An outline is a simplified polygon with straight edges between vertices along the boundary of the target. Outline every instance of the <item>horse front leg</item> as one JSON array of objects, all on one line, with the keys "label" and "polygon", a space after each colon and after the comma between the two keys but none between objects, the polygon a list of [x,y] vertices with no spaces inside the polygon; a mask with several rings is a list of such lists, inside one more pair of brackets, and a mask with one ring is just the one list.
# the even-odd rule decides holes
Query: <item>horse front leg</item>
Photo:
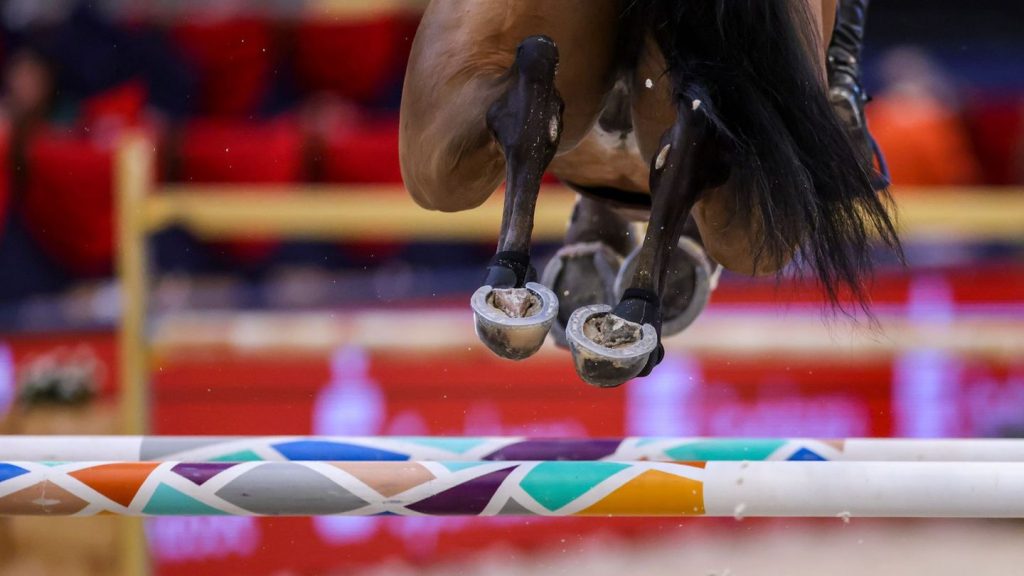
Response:
[{"label": "horse front leg", "polygon": [[551,38],[532,35],[518,46],[515,61],[510,70],[509,88],[490,108],[487,115],[487,125],[502,149],[506,160],[506,186],[504,210],[497,252],[491,262],[484,284],[473,295],[471,301],[478,336],[487,347],[502,357],[519,360],[532,355],[542,344],[557,314],[559,301],[551,291],[535,281],[537,275],[530,263],[530,246],[536,205],[542,176],[557,150],[562,128],[563,101],[555,88],[554,80],[558,61],[558,50]]},{"label": "horse front leg", "polygon": [[617,386],[636,376],[648,374],[664,355],[660,340],[662,331],[662,296],[674,251],[682,249],[680,239],[684,234],[688,216],[702,190],[722,181],[727,173],[714,149],[710,126],[699,102],[680,104],[674,125],[662,135],[659,150],[651,162],[652,209],[643,244],[631,259],[629,279],[625,283],[619,303],[613,308],[606,305],[587,306],[574,312],[567,326],[567,336],[577,372],[584,381],[599,387]]}]

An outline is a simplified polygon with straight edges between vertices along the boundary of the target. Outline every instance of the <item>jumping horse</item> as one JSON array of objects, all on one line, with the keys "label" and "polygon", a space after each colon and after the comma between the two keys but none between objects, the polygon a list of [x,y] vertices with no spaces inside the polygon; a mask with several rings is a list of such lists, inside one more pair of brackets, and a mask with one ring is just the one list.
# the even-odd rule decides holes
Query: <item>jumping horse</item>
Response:
[{"label": "jumping horse", "polygon": [[[740,0],[432,0],[413,41],[401,108],[400,156],[404,181],[416,203],[431,210],[456,211],[478,207],[505,181],[505,205],[497,249],[483,285],[471,299],[478,336],[494,353],[517,360],[535,353],[549,332],[570,348],[578,375],[593,386],[614,386],[650,372],[663,356],[661,338],[684,329],[702,310],[722,268],[749,275],[776,274],[792,260],[813,273],[831,304],[842,308],[845,295],[866,309],[872,235],[898,252],[899,244],[889,212],[889,199],[863,119],[864,96],[857,76],[866,0]],[[548,264],[540,283],[530,261],[531,232],[543,173],[549,169],[579,195],[563,247]],[[635,242],[631,221],[648,220],[642,242]]]}]

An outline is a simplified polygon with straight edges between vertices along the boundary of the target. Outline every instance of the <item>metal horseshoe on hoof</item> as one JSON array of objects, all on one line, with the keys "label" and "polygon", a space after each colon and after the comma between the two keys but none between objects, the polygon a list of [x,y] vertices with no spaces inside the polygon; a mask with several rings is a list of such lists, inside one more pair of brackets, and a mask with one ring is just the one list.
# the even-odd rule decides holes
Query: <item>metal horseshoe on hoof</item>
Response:
[{"label": "metal horseshoe on hoof", "polygon": [[[656,329],[650,324],[640,324],[614,316],[610,305],[599,304],[580,308],[573,313],[566,328],[566,336],[577,373],[586,383],[599,387],[616,387],[639,375],[647,365],[652,354],[658,351],[658,337]],[[615,335],[602,333],[602,327],[620,331],[629,336],[621,342],[610,341],[606,344],[594,340],[602,335],[615,339]]]},{"label": "metal horseshoe on hoof", "polygon": [[[540,284],[533,282],[527,282],[524,288],[497,289],[487,285],[479,287],[471,298],[471,306],[474,314],[476,335],[494,353],[504,358],[515,360],[524,359],[534,354],[542,345],[558,313],[558,300],[552,291]],[[496,300],[506,296],[511,300],[518,299],[524,302],[519,309],[522,315],[502,309]]]}]

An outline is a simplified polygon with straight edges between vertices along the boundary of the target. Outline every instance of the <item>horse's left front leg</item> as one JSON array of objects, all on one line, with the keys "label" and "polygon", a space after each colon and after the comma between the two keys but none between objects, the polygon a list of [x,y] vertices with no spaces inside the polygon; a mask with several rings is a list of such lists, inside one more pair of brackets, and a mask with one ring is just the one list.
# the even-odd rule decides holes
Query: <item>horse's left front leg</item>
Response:
[{"label": "horse's left front leg", "polygon": [[558,300],[549,289],[536,282],[536,274],[530,263],[530,247],[534,216],[542,175],[557,151],[562,129],[563,102],[555,87],[554,80],[559,52],[551,39],[543,36],[531,36],[520,44],[512,67],[509,88],[491,107],[487,116],[487,124],[503,151],[506,159],[506,186],[504,210],[497,252],[492,260],[484,285],[475,292],[471,300],[478,336],[494,353],[509,359],[524,359],[539,349],[552,325],[558,310]]},{"label": "horse's left front leg", "polygon": [[699,102],[679,104],[675,123],[662,137],[658,151],[652,160],[650,182],[652,205],[648,228],[629,281],[617,306],[597,305],[581,308],[572,315],[567,327],[567,335],[577,371],[581,378],[590,384],[602,387],[617,386],[634,377],[648,374],[663,357],[663,349],[660,342],[662,317],[661,298],[673,250],[677,250],[690,212],[703,190],[721,182],[728,176],[715,149],[710,126]]}]

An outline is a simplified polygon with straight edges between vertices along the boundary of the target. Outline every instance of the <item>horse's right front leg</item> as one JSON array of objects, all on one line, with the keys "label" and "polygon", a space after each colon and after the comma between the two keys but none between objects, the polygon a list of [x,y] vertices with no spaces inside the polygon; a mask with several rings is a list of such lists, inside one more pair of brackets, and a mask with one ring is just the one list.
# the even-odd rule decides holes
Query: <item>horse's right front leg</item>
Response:
[{"label": "horse's right front leg", "polygon": [[543,36],[530,36],[519,45],[510,74],[508,88],[488,110],[487,124],[504,153],[506,164],[506,186],[504,210],[497,252],[492,260],[483,286],[476,291],[471,300],[477,333],[482,342],[498,355],[511,359],[523,359],[533,354],[542,344],[558,312],[558,300],[550,290],[536,282],[536,274],[530,263],[530,247],[534,216],[542,176],[557,151],[562,129],[563,102],[554,86],[559,51],[551,39]]},{"label": "horse's right front leg", "polygon": [[506,177],[507,183],[504,220],[496,256],[488,272],[487,286],[474,301],[478,331],[487,346],[504,357],[523,358],[537,350],[547,329],[546,318],[554,318],[552,294],[532,284],[528,256],[540,177],[556,152],[567,152],[580,142],[601,113],[605,98],[614,83],[621,10],[620,0],[518,0],[514,3],[472,0],[433,0],[428,6],[414,40],[403,91],[399,145],[403,179],[412,197],[424,208],[449,212],[472,209],[482,204]]}]

